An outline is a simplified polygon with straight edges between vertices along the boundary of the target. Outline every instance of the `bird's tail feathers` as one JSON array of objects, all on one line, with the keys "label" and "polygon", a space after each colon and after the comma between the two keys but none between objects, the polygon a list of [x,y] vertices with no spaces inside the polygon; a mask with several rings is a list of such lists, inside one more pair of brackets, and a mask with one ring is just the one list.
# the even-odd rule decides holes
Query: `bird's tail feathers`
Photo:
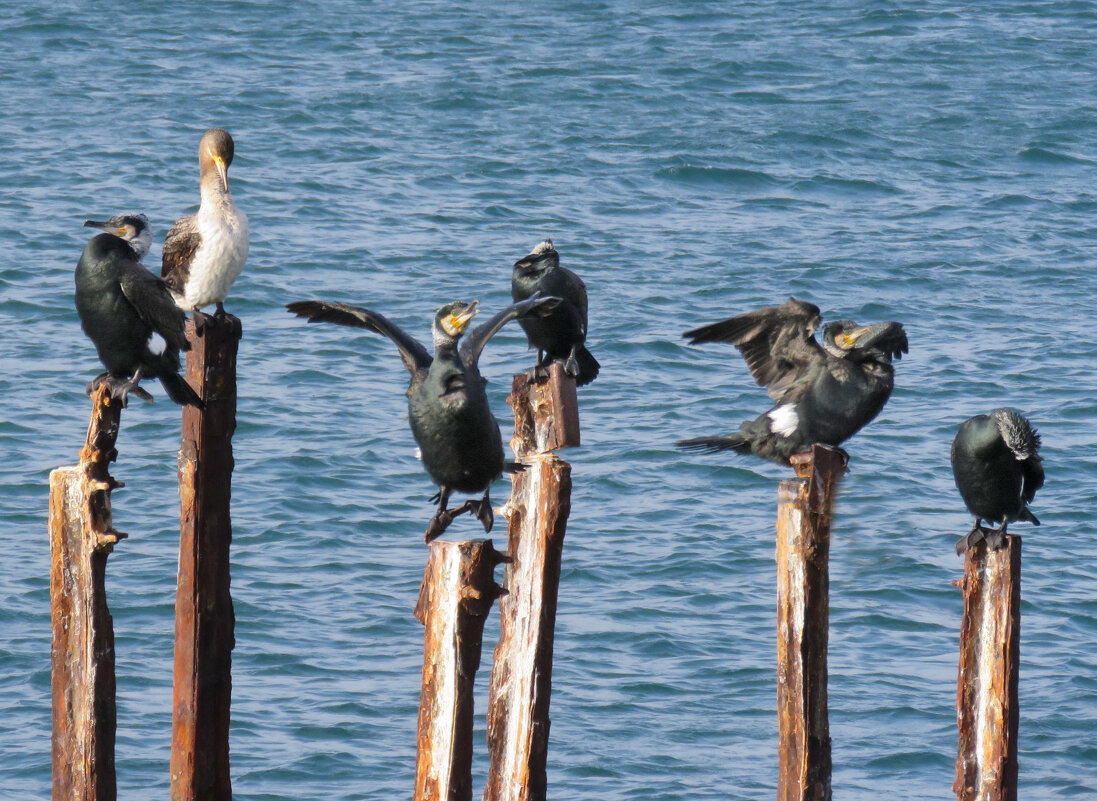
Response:
[{"label": "bird's tail feathers", "polygon": [[709,453],[714,453],[727,450],[732,450],[742,453],[750,453],[750,441],[740,433],[724,437],[713,437],[682,440],[675,443],[680,449]]},{"label": "bird's tail feathers", "polygon": [[180,374],[173,372],[169,372],[159,377],[161,383],[171,400],[180,405],[192,405],[200,409],[205,409],[204,402]]},{"label": "bird's tail feathers", "polygon": [[1039,526],[1040,522],[1027,506],[1022,509],[1022,510],[1017,519],[1030,522],[1034,525]]},{"label": "bird's tail feathers", "polygon": [[586,347],[581,347],[576,350],[576,360],[579,366],[579,371],[576,381],[577,386],[582,386],[588,384],[596,378],[600,369],[600,364]]}]

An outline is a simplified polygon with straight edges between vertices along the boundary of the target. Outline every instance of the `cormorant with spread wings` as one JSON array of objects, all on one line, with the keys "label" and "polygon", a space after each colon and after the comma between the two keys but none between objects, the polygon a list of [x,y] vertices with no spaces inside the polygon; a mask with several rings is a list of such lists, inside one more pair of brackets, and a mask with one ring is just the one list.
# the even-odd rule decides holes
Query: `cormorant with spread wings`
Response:
[{"label": "cormorant with spread wings", "polygon": [[822,346],[813,336],[822,319],[818,306],[792,298],[780,306],[764,308],[685,332],[691,344],[719,341],[734,344],[742,353],[756,382],[766,388],[776,405],[756,419],[742,423],[738,432],[729,436],[692,439],[677,443],[681,448],[711,452],[727,450],[753,454],[781,464],[788,464],[792,454],[809,450],[815,443],[836,447],[876,417],[893,390],[893,361],[908,351],[908,341],[901,323],[887,322],[861,326],[850,320],[839,320],[824,326]]},{"label": "cormorant with spread wings", "polygon": [[[550,313],[560,299],[537,295],[506,308],[468,334],[458,350],[458,343],[478,309],[478,301],[448,303],[437,311],[431,331],[435,353],[432,358],[425,347],[379,313],[340,302],[298,301],[286,306],[293,313],[312,322],[328,322],[368,329],[388,337],[397,347],[411,378],[407,393],[410,424],[424,467],[440,491],[434,498],[439,505],[424,534],[427,543],[441,535],[456,516],[465,511],[473,511],[488,532],[493,526],[493,514],[489,495],[490,485],[501,475],[505,467],[499,426],[491,411],[478,368],[478,357],[490,338],[512,319]],[[451,492],[484,493],[479,501],[470,500],[460,507],[446,509]]]}]

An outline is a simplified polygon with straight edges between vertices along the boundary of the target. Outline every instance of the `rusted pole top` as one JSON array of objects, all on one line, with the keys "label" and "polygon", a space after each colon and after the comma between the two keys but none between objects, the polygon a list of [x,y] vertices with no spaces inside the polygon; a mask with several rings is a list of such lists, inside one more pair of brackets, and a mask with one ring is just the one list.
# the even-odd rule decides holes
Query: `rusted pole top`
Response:
[{"label": "rusted pole top", "polygon": [[508,520],[508,558],[505,579],[506,595],[500,599],[500,638],[494,653],[487,722],[490,763],[483,801],[544,801],[547,791],[546,771],[554,629],[563,542],[570,508],[571,467],[552,450],[579,444],[575,382],[564,374],[560,363],[552,364],[549,380],[531,384],[524,375],[515,376],[512,393],[508,400],[515,410],[515,433],[510,446],[527,466],[514,476],[511,496],[503,511]]},{"label": "rusted pole top", "polygon": [[115,444],[120,422],[121,402],[111,398],[105,383],[92,394],[92,414],[79,466],[58,468],[50,473],[49,532],[51,555],[50,590],[53,641],[51,654],[53,723],[52,748],[53,801],[113,801],[116,797],[115,754],[116,715],[114,633],[105,590],[106,557],[125,534],[112,529],[111,489],[123,486],[108,474],[109,463],[116,458]]},{"label": "rusted pole top", "polygon": [[483,630],[490,607],[502,590],[493,578],[494,568],[503,558],[489,540],[470,542],[436,541],[430,544],[429,557],[414,615],[425,625],[422,685],[418,726],[415,801],[470,801],[472,797],[472,778],[474,683],[481,656]]},{"label": "rusted pole top", "polygon": [[953,790],[959,801],[1016,801],[1018,772],[1017,747],[1019,720],[1018,687],[1019,672],[1021,537],[1007,534],[1004,547],[990,551],[984,541],[966,551],[964,578],[958,584],[963,591],[964,607],[961,629],[957,696],[958,752]]},{"label": "rusted pole top", "polygon": [[233,458],[231,440],[236,424],[236,355],[241,332],[240,320],[227,314],[222,320],[212,316],[200,336],[195,333],[193,321],[188,321],[187,334],[193,348],[187,353],[186,379],[206,404],[204,411],[189,405],[183,408],[183,434],[179,460],[181,511],[180,554],[176,607],[171,770],[171,801],[232,801],[229,768],[229,731],[231,688],[231,652],[234,645],[234,613],[229,589],[230,503]]},{"label": "rusted pole top", "polygon": [[780,482],[777,525],[777,549],[778,629],[777,636],[778,680],[779,765],[777,798],[781,801],[828,801],[831,797],[831,745],[827,705],[827,659],[829,612],[829,555],[831,512],[837,484],[845,468],[843,458],[837,451],[816,444],[810,454],[796,454],[791,459],[799,477]]}]

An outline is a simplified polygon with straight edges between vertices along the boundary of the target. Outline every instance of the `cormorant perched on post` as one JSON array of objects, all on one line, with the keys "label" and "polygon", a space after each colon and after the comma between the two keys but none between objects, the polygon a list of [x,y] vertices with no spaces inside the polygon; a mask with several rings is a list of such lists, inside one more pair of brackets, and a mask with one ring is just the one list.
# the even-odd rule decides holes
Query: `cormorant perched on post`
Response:
[{"label": "cormorant perched on post", "polygon": [[598,374],[600,365],[585,346],[587,327],[587,296],[585,284],[574,272],[559,266],[559,255],[550,239],[546,239],[534,248],[531,253],[515,263],[512,275],[512,298],[516,303],[539,293],[560,298],[563,302],[548,316],[520,319],[519,323],[526,333],[530,346],[538,349],[537,364],[531,373],[535,374],[554,360],[563,360],[565,372],[576,379],[576,383],[581,386],[591,382]]},{"label": "cormorant perched on post", "polygon": [[[322,321],[363,328],[385,335],[396,345],[411,378],[407,393],[410,425],[427,472],[440,489],[433,499],[439,505],[425,532],[426,543],[441,535],[458,514],[472,510],[480,520],[486,532],[492,530],[493,516],[489,494],[491,484],[501,475],[505,467],[499,426],[491,411],[478,368],[478,357],[490,338],[508,321],[534,314],[548,314],[560,301],[539,295],[506,308],[469,333],[458,350],[458,342],[478,310],[478,301],[448,303],[437,311],[431,331],[435,353],[432,358],[424,346],[380,314],[344,303],[317,301],[298,301],[286,305],[291,312],[312,322]],[[459,508],[446,509],[451,492],[484,493],[480,501],[469,500]]]},{"label": "cormorant perched on post", "polygon": [[909,350],[903,326],[895,321],[861,326],[850,320],[838,320],[824,327],[822,347],[813,336],[822,319],[818,306],[791,298],[784,305],[757,310],[684,333],[692,344],[717,341],[734,344],[742,353],[758,385],[765,386],[776,405],[755,420],[742,423],[738,433],[727,436],[679,441],[680,448],[713,452],[730,449],[755,455],[782,464],[788,464],[792,454],[809,450],[815,444],[836,447],[872,420],[884,406],[893,388],[893,361]]},{"label": "cormorant perched on post", "polygon": [[175,305],[166,283],[139,263],[148,250],[152,237],[147,218],[142,214],[115,215],[105,222],[86,221],[84,225],[104,230],[87,242],[76,270],[76,306],[83,330],[93,342],[107,371],[88,384],[88,394],[103,380],[107,381],[113,395],[125,405],[130,392],[151,402],[152,396],[137,385],[142,378],[158,378],[173,401],[182,405],[189,404],[202,408],[202,401],[179,373],[179,351],[190,349],[184,331],[185,314]]},{"label": "cormorant perched on post", "polygon": [[169,231],[163,247],[161,276],[167,281],[179,306],[192,313],[199,330],[205,322],[206,316],[198,310],[215,302],[218,317],[225,315],[223,303],[231,286],[243,269],[248,254],[249,237],[247,216],[235,206],[228,184],[227,171],[233,160],[234,142],[228,132],[220,128],[212,128],[204,134],[199,144],[200,186],[201,203],[197,212],[179,219]]},{"label": "cormorant perched on post", "polygon": [[[1041,439],[1027,419],[1013,409],[998,408],[989,415],[977,415],[961,423],[951,449],[951,461],[956,485],[968,509],[976,518],[970,532],[955,545],[958,555],[984,539],[992,550],[1004,545],[1007,524],[1016,520],[1025,520],[1039,526],[1039,521],[1027,506],[1044,482],[1044,472],[1038,451]],[[1000,524],[999,529],[987,529],[982,526],[983,518]]]}]

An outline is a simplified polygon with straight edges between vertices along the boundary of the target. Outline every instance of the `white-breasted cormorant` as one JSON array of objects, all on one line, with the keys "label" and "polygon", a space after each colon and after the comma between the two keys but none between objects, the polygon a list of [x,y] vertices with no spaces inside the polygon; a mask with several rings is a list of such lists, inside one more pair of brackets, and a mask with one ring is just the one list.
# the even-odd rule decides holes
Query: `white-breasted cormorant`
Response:
[{"label": "white-breasted cormorant", "polygon": [[167,281],[179,306],[193,313],[196,325],[201,326],[205,321],[200,309],[212,303],[216,304],[218,316],[224,315],[223,303],[230,288],[244,267],[249,247],[248,217],[235,204],[228,185],[227,171],[233,160],[234,142],[228,132],[220,128],[212,128],[204,134],[199,143],[200,188],[201,203],[197,212],[179,219],[169,231],[163,247],[161,276]]},{"label": "white-breasted cormorant", "polygon": [[179,373],[179,351],[190,349],[184,331],[185,316],[175,303],[165,282],[140,264],[151,243],[151,230],[144,214],[115,215],[105,222],[86,221],[84,225],[104,230],[87,243],[75,271],[76,306],[83,330],[96,346],[100,358],[107,370],[88,385],[89,394],[102,379],[108,381],[112,394],[126,404],[128,392],[150,401],[153,397],[137,385],[142,378],[158,378],[173,401],[203,407],[202,401]]},{"label": "white-breasted cormorant", "polygon": [[538,352],[535,372],[555,360],[563,360],[565,372],[576,379],[576,383],[581,386],[593,381],[601,366],[585,346],[587,330],[587,294],[584,282],[573,272],[559,265],[559,255],[550,239],[546,239],[534,248],[531,253],[514,263],[512,277],[512,298],[516,303],[539,293],[560,298],[562,302],[548,316],[520,319],[519,323],[526,333],[530,346],[536,348]]},{"label": "white-breasted cormorant", "polygon": [[[1007,524],[1016,520],[1025,520],[1039,526],[1039,521],[1027,506],[1045,481],[1041,457],[1037,454],[1041,438],[1026,418],[1013,409],[998,408],[989,415],[977,415],[963,422],[960,426],[951,448],[951,461],[956,485],[968,509],[975,517],[973,529],[955,545],[958,555],[984,539],[992,550],[1004,545]],[[982,526],[983,519],[1001,524],[998,529],[987,529]]]},{"label": "white-breasted cormorant", "polygon": [[818,306],[791,298],[784,305],[757,310],[684,333],[692,344],[717,341],[734,344],[742,353],[758,385],[765,386],[776,405],[758,418],[742,423],[739,432],[728,436],[686,440],[678,443],[682,448],[712,452],[730,449],[742,453],[751,453],[781,464],[789,464],[790,455],[809,450],[815,443],[836,447],[872,420],[884,406],[893,388],[892,358],[899,359],[909,348],[902,324],[890,322],[861,326],[850,320],[839,320],[824,326],[822,347],[813,336],[822,319]]},{"label": "white-breasted cormorant", "polygon": [[[432,500],[439,504],[426,530],[425,541],[429,542],[442,534],[455,516],[465,511],[473,511],[488,532],[493,526],[493,515],[489,494],[490,486],[502,473],[505,466],[499,426],[489,406],[478,364],[480,353],[491,337],[509,320],[550,312],[560,300],[537,296],[507,307],[469,333],[458,349],[458,343],[478,309],[478,301],[449,303],[438,310],[431,330],[435,353],[433,358],[425,347],[379,313],[340,302],[300,301],[287,304],[289,311],[312,322],[328,322],[368,329],[388,337],[397,347],[411,378],[407,393],[410,425],[425,469],[440,491]],[[451,492],[484,493],[479,501],[470,500],[460,507],[446,509]]]}]

